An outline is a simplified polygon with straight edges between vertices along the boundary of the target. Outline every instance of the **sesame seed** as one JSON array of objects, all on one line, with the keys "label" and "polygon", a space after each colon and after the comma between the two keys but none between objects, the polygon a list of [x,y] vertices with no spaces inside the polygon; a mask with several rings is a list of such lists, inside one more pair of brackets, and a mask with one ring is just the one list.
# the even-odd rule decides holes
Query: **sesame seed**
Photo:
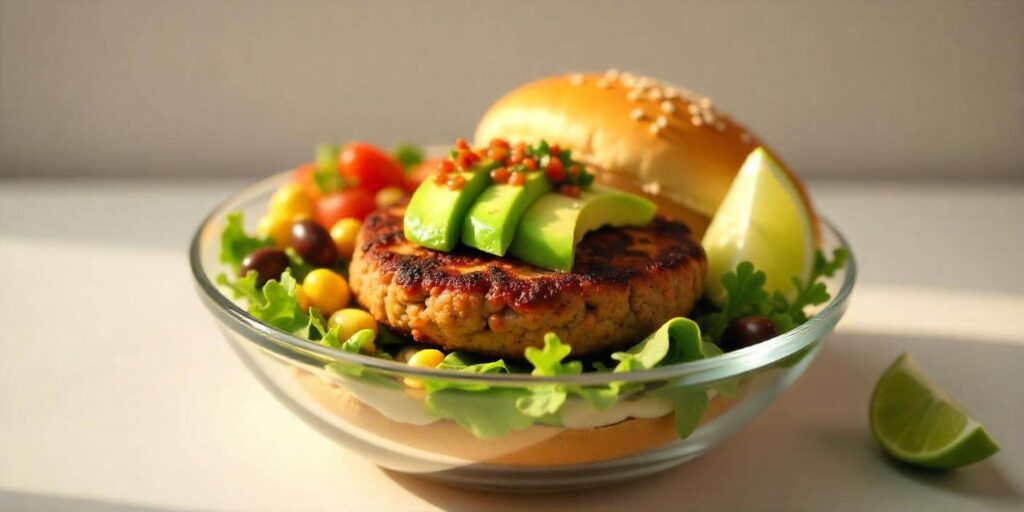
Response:
[{"label": "sesame seed", "polygon": [[662,130],[662,128],[656,124],[652,124],[650,125],[649,126],[649,130],[651,134],[655,135],[659,135]]},{"label": "sesame seed", "polygon": [[653,195],[657,195],[660,194],[661,188],[660,182],[655,181],[654,181],[643,184],[641,188],[643,191]]},{"label": "sesame seed", "polygon": [[640,100],[642,94],[637,91],[633,90],[632,90],[627,93],[627,96],[626,96],[629,101],[636,101]]},{"label": "sesame seed", "polygon": [[597,87],[602,89],[606,89],[610,87],[610,83],[607,79],[604,78],[600,79],[596,82]]},{"label": "sesame seed", "polygon": [[692,115],[697,115],[699,114],[701,110],[699,106],[698,105],[694,103],[690,103],[687,108],[688,112]]},{"label": "sesame seed", "polygon": [[665,116],[658,116],[655,122],[656,124],[662,128],[667,128],[669,123],[668,120]]},{"label": "sesame seed", "polygon": [[630,114],[630,117],[634,120],[640,120],[644,118],[645,116],[643,110],[643,109],[638,107],[638,108],[633,109]]},{"label": "sesame seed", "polygon": [[673,102],[666,100],[661,103],[661,109],[663,112],[671,114],[675,112],[676,110],[675,104]]},{"label": "sesame seed", "polygon": [[616,69],[613,68],[606,71],[604,76],[608,79],[611,80],[615,80],[619,78],[620,74],[620,72]]},{"label": "sesame seed", "polygon": [[699,99],[699,104],[702,108],[706,109],[710,109],[711,108],[713,104],[712,100],[708,97],[703,97]]},{"label": "sesame seed", "polygon": [[662,99],[663,95],[662,91],[658,88],[654,88],[649,91],[648,95],[648,99],[652,101],[658,101]]},{"label": "sesame seed", "polygon": [[584,75],[577,73],[571,75],[569,79],[572,85],[577,86],[584,84]]},{"label": "sesame seed", "polygon": [[716,116],[712,111],[708,110],[702,110],[701,115],[706,124],[711,125],[716,121]]},{"label": "sesame seed", "polygon": [[753,137],[748,133],[744,132],[740,134],[740,138],[741,142],[749,144],[753,141]]},{"label": "sesame seed", "polygon": [[715,123],[715,127],[717,131],[722,132],[726,130],[726,124],[722,121],[718,121]]},{"label": "sesame seed", "polygon": [[665,87],[664,92],[665,98],[670,99],[674,99],[679,97],[679,92],[676,88],[672,87]]},{"label": "sesame seed", "polygon": [[691,117],[691,124],[698,127],[704,125],[703,121],[700,116],[695,115]]}]

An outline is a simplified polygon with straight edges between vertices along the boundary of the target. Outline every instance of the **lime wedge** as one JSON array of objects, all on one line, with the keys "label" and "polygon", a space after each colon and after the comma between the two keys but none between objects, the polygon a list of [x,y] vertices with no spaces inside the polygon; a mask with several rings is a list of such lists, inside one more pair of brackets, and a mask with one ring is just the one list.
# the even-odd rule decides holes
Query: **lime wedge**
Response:
[{"label": "lime wedge", "polygon": [[870,422],[873,435],[884,450],[896,459],[917,466],[935,469],[950,469],[965,466],[986,458],[998,451],[998,447],[981,425],[970,417],[927,379],[904,352],[880,378],[873,392],[870,407]]},{"label": "lime wedge", "polygon": [[720,305],[726,296],[721,281],[723,274],[733,270],[740,262],[749,261],[767,274],[766,291],[788,293],[794,289],[792,277],[808,278],[813,262],[814,240],[812,214],[808,210],[796,186],[786,173],[764,148],[758,147],[748,156],[709,225],[702,242],[707,254],[708,261],[707,296],[715,303]]}]

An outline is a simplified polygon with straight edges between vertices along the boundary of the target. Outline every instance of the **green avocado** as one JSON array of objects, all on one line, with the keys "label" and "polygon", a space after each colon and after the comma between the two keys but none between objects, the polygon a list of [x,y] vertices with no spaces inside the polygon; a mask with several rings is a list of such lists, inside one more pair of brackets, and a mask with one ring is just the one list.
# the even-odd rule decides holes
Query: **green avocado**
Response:
[{"label": "green avocado", "polygon": [[452,173],[452,175],[461,175],[465,180],[464,184],[459,190],[454,190],[444,184],[436,184],[432,178],[426,179],[415,191],[407,207],[404,219],[404,234],[406,239],[421,246],[436,250],[448,252],[456,246],[460,239],[460,230],[466,212],[491,181],[486,168],[474,171]]},{"label": "green avocado", "polygon": [[557,193],[546,194],[534,202],[526,211],[520,220],[509,251],[515,257],[540,267],[563,272],[571,271],[574,261],[576,247],[586,233],[606,225],[615,226],[642,226],[651,221],[656,213],[656,205],[645,198],[615,189],[594,186],[582,192],[580,198],[573,198]]},{"label": "green avocado", "polygon": [[511,243],[521,216],[533,202],[551,189],[551,184],[544,173],[528,173],[525,183],[521,186],[502,184],[494,184],[484,190],[469,210],[462,227],[462,242],[466,245],[497,256],[503,256]]}]

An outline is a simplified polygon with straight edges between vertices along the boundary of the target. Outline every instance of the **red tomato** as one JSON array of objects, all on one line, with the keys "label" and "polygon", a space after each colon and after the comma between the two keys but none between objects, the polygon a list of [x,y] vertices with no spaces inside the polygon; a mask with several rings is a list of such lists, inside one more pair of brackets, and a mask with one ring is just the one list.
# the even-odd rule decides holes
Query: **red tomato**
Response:
[{"label": "red tomato", "polygon": [[351,187],[332,194],[321,197],[316,202],[315,220],[329,230],[339,220],[343,218],[355,218],[362,220],[371,212],[376,209],[375,195],[364,188]]},{"label": "red tomato", "polygon": [[339,167],[343,175],[357,182],[358,186],[374,193],[388,186],[406,187],[406,179],[404,173],[399,165],[393,161],[387,153],[369,144],[356,142],[348,144],[342,150],[339,160]]}]

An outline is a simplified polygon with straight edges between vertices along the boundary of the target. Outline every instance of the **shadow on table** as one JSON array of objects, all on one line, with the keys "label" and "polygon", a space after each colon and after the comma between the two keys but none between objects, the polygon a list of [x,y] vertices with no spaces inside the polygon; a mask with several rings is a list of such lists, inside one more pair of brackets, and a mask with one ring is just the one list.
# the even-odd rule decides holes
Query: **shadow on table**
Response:
[{"label": "shadow on table", "polygon": [[188,509],[176,509],[152,507],[134,504],[83,498],[21,492],[0,488],[0,510],[8,511],[41,512],[63,512],[67,511],[84,512],[182,512]]},{"label": "shadow on table", "polygon": [[[538,494],[502,494],[453,488],[412,476],[386,472],[398,484],[444,510],[669,510],[683,507],[696,510],[741,509],[866,510],[881,507],[887,509],[969,509],[976,508],[1013,509],[1024,503],[1024,447],[1016,443],[1024,416],[1024,402],[994,398],[1007,396],[1006,390],[1024,388],[1024,346],[930,337],[843,332],[835,334],[803,377],[747,429],[708,454],[669,471],[622,484],[566,493]],[[989,460],[957,471],[940,473],[917,470],[889,460],[874,443],[867,424],[867,404],[876,379],[902,349],[912,353],[920,366],[986,424],[996,440],[1002,442],[1002,452]]]}]

